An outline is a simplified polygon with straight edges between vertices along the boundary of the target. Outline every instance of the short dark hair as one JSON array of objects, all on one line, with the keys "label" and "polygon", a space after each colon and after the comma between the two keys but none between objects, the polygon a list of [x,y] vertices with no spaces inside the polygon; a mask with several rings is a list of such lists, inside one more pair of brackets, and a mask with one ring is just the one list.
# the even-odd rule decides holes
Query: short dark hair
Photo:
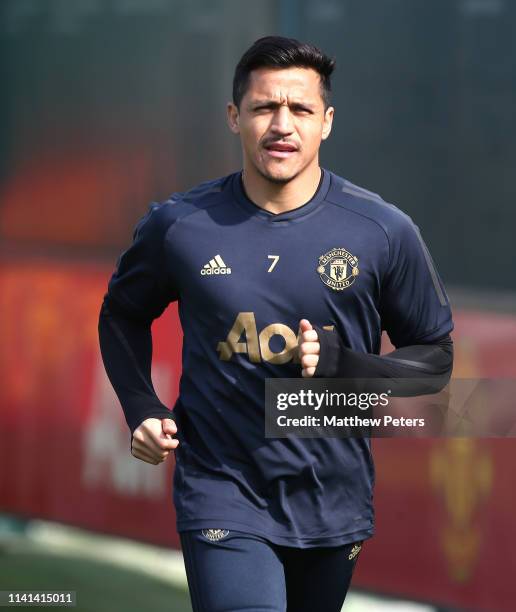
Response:
[{"label": "short dark hair", "polygon": [[239,109],[241,101],[247,90],[251,71],[263,67],[281,68],[296,67],[312,68],[319,73],[321,82],[321,94],[326,109],[330,105],[331,85],[330,77],[335,67],[335,59],[328,57],[317,47],[308,43],[304,43],[292,38],[276,36],[268,36],[256,40],[250,48],[244,53],[236,67],[233,80],[233,102]]}]

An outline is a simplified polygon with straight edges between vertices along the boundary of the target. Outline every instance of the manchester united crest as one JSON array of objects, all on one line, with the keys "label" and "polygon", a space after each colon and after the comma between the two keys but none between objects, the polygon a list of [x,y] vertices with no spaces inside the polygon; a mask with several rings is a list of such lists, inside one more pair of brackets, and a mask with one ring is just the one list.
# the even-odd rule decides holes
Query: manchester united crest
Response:
[{"label": "manchester united crest", "polygon": [[348,288],[355,280],[359,273],[358,264],[358,258],[350,253],[345,248],[334,248],[325,254],[319,257],[319,264],[317,268],[317,272],[324,283],[332,289],[338,291]]},{"label": "manchester united crest", "polygon": [[209,540],[213,542],[221,540],[225,538],[229,534],[229,530],[225,529],[202,529],[202,535]]}]

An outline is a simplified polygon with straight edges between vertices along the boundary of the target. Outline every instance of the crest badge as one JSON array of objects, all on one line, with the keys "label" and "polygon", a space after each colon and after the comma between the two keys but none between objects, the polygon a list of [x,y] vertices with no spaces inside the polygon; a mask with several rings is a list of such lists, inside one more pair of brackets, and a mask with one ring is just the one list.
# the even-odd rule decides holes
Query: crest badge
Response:
[{"label": "crest badge", "polygon": [[358,264],[358,258],[350,253],[344,248],[334,248],[325,254],[319,257],[317,272],[320,276],[322,282],[334,290],[340,291],[349,287],[356,279],[359,273]]},{"label": "crest badge", "polygon": [[207,539],[213,542],[221,540],[228,536],[230,530],[224,529],[202,529],[202,535]]}]

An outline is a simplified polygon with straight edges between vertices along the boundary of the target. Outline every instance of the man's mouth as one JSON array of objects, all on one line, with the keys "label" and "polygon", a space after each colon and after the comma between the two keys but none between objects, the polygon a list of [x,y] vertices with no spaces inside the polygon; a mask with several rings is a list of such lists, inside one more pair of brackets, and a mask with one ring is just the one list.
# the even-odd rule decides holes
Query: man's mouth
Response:
[{"label": "man's mouth", "polygon": [[268,154],[273,157],[280,158],[286,158],[294,154],[298,150],[296,146],[289,143],[274,142],[268,144],[264,147]]}]

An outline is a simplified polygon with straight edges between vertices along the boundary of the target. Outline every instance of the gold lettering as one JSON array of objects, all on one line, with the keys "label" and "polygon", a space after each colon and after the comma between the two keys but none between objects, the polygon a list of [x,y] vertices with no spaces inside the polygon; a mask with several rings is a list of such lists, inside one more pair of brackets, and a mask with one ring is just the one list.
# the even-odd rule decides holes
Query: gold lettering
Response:
[{"label": "gold lettering", "polygon": [[[247,353],[251,362],[256,363],[260,362],[260,356],[258,336],[254,312],[243,312],[238,314],[225,342],[218,342],[217,350],[220,354],[220,360],[229,361],[234,353]],[[245,342],[238,342],[244,331],[246,340]]]},{"label": "gold lettering", "polygon": [[[250,362],[258,363],[262,360],[274,364],[283,364],[289,362],[300,363],[299,349],[299,336],[287,325],[279,323],[274,323],[267,326],[258,334],[254,312],[243,312],[238,314],[226,340],[218,343],[217,348],[221,360],[229,361],[234,353],[248,354]],[[275,335],[279,335],[285,340],[285,346],[280,352],[273,352],[270,347],[270,339]],[[245,342],[239,340],[245,332]]]},{"label": "gold lettering", "polygon": [[[294,332],[286,325],[279,323],[275,323],[269,325],[262,330],[259,337],[261,353],[264,360],[273,364],[282,364],[291,360],[293,350],[297,349],[297,338]],[[271,350],[269,344],[270,338],[275,335],[279,335],[283,337],[285,341],[285,346],[281,351],[276,353]]]}]

